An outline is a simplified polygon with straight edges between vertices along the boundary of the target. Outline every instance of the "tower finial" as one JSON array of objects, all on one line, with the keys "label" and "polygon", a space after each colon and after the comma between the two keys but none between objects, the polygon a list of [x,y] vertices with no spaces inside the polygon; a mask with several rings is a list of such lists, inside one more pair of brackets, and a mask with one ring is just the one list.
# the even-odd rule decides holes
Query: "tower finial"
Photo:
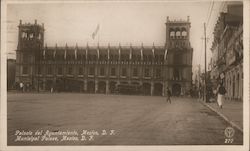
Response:
[{"label": "tower finial", "polygon": [[187,20],[189,23],[190,19],[190,16],[187,16]]},{"label": "tower finial", "polygon": [[167,16],[167,22],[169,22],[169,16]]},{"label": "tower finial", "polygon": [[22,20],[21,21],[20,19],[19,24],[22,25]]},{"label": "tower finial", "polygon": [[35,18],[35,26],[37,24],[37,20]]}]

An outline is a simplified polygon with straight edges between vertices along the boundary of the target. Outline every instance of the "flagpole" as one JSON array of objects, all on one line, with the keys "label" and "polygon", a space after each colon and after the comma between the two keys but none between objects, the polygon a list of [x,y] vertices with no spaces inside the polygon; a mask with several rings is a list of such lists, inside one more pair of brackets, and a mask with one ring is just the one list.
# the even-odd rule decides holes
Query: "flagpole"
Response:
[{"label": "flagpole", "polygon": [[98,33],[98,43],[99,45],[100,33],[100,24],[98,24],[99,28]]}]

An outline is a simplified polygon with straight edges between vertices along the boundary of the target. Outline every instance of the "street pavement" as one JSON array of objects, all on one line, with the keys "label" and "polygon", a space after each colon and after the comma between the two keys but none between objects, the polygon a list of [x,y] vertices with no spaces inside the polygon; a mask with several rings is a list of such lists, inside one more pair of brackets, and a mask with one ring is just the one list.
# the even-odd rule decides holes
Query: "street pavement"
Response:
[{"label": "street pavement", "polygon": [[[29,93],[8,93],[7,108],[8,145],[209,145],[237,145],[243,143],[243,134],[235,128],[235,133],[229,142],[225,143],[226,137],[224,133],[225,129],[231,125],[215,113],[195,99],[189,98],[172,98],[172,103],[167,103],[164,97],[150,96],[109,95],[101,94],[60,93],[52,93],[35,94]],[[21,130],[34,132],[40,130],[53,132],[70,131],[77,131],[77,136],[79,140],[62,141],[62,136],[58,136],[59,140],[53,141],[14,141],[18,138],[15,134],[17,130]],[[85,129],[89,132],[81,135],[82,131],[86,133]],[[108,135],[102,134],[106,131]],[[82,138],[86,136],[86,140]]]},{"label": "street pavement", "polygon": [[[221,108],[220,109],[217,103],[218,102],[205,103],[206,105],[207,106],[220,115],[224,118],[225,118],[226,121],[231,122],[232,125],[236,126],[239,130],[243,132],[243,103],[242,101],[230,100],[225,100],[223,103],[223,107]],[[202,101],[201,99],[200,101]]]}]

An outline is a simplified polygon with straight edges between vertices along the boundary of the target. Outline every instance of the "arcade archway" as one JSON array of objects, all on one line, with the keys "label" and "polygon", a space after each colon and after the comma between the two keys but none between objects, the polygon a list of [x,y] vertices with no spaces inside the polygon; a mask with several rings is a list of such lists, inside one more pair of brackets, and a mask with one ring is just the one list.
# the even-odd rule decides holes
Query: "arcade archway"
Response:
[{"label": "arcade archway", "polygon": [[175,96],[179,96],[181,93],[181,85],[179,84],[173,84],[172,87],[172,94]]}]

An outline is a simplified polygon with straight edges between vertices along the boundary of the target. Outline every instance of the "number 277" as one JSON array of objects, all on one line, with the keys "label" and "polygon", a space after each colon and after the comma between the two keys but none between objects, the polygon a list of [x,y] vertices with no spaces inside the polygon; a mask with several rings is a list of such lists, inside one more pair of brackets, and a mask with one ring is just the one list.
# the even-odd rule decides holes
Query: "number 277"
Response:
[{"label": "number 277", "polygon": [[228,144],[229,144],[233,143],[234,139],[225,139],[225,143]]}]

